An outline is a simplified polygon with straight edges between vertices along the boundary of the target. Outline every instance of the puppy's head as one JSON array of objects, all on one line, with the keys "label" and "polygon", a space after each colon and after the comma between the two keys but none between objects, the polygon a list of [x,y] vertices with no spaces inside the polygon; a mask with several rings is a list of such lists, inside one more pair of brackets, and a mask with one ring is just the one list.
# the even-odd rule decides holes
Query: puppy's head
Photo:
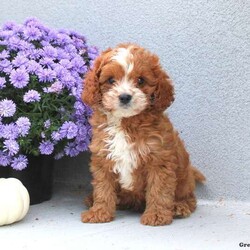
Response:
[{"label": "puppy's head", "polygon": [[170,79],[159,63],[158,57],[145,49],[136,45],[130,44],[123,44],[113,49],[109,49],[103,52],[95,61],[93,69],[87,73],[85,80],[85,84],[82,97],[84,102],[94,108],[98,108],[117,117],[128,117],[136,115],[146,110],[163,111],[169,106],[170,106],[174,99],[174,93],[173,86]]}]

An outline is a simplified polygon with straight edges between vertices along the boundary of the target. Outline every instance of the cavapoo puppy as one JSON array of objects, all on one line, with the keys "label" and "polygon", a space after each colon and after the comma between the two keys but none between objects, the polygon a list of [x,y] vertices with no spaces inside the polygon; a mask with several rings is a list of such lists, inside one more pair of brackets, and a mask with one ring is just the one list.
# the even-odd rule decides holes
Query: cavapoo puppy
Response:
[{"label": "cavapoo puppy", "polygon": [[93,68],[86,76],[82,100],[92,107],[94,112],[90,122],[93,128],[93,136],[90,148],[92,153],[91,160],[91,171],[93,178],[93,194],[86,199],[86,203],[90,206],[89,210],[81,214],[81,221],[87,223],[99,223],[108,222],[114,219],[116,207],[132,209],[143,212],[141,219],[141,224],[154,226],[170,224],[174,217],[187,217],[196,209],[196,199],[194,193],[196,181],[202,182],[206,179],[198,170],[193,167],[183,143],[168,117],[164,112],[174,100],[174,90],[170,78],[160,65],[158,57],[142,47],[132,44],[120,44],[116,48],[105,50],[96,60]]}]

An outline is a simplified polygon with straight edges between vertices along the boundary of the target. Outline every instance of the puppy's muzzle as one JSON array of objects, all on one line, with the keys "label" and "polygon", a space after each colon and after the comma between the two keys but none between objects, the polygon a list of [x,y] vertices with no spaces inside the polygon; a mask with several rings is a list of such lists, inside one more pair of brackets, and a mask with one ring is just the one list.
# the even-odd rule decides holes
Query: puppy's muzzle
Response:
[{"label": "puppy's muzzle", "polygon": [[129,94],[124,93],[124,94],[119,95],[119,99],[121,104],[125,105],[129,104],[132,98],[133,97]]}]

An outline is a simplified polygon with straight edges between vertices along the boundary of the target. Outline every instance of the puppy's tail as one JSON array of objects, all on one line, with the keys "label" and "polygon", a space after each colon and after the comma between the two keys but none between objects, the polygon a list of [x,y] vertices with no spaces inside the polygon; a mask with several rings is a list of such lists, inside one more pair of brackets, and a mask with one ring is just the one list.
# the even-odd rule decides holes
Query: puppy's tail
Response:
[{"label": "puppy's tail", "polygon": [[204,184],[206,180],[205,176],[197,169],[195,167],[191,166],[191,168],[193,172],[195,180],[196,181],[201,183]]}]

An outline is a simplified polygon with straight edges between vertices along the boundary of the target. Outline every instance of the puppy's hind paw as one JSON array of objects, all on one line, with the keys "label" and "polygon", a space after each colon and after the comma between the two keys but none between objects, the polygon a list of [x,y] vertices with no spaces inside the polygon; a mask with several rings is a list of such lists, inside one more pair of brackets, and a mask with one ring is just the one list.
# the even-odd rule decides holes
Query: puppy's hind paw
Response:
[{"label": "puppy's hind paw", "polygon": [[174,212],[174,216],[177,217],[182,218],[189,217],[191,213],[191,212],[188,205],[184,203],[179,203],[175,205]]}]

